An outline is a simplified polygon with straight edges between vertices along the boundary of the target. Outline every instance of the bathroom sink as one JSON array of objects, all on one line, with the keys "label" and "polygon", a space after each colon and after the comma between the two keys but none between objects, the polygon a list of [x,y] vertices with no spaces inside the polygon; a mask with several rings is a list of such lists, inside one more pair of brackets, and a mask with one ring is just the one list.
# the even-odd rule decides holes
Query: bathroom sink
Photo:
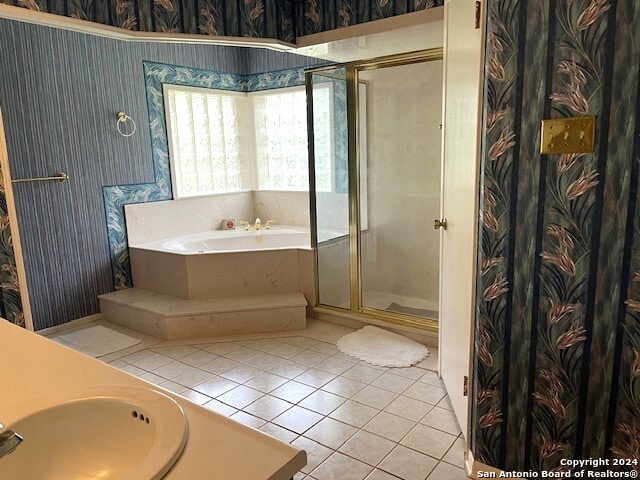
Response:
[{"label": "bathroom sink", "polygon": [[0,412],[0,421],[6,426],[4,431],[11,430],[23,437],[23,441],[12,452],[0,458],[0,478],[16,480],[87,480],[110,479],[127,480],[159,480],[166,474],[182,453],[187,437],[187,423],[182,408],[173,400],[160,392],[144,388],[108,388],[99,393],[94,390],[79,392],[62,400],[43,399]]}]

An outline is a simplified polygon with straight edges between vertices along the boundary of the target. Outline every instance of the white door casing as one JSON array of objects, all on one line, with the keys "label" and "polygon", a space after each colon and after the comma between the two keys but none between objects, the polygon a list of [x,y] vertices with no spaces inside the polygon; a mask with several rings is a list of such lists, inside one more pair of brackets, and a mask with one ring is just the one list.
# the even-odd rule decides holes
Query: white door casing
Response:
[{"label": "white door casing", "polygon": [[480,28],[476,28],[476,0],[447,0],[445,7],[443,126],[441,216],[447,220],[447,230],[441,229],[440,288],[440,318],[439,371],[449,395],[450,400],[464,436],[468,441],[470,396],[463,396],[464,377],[468,376],[471,385],[472,332],[475,307],[475,286],[476,264],[482,108],[481,102],[483,70],[484,15],[480,15]]}]

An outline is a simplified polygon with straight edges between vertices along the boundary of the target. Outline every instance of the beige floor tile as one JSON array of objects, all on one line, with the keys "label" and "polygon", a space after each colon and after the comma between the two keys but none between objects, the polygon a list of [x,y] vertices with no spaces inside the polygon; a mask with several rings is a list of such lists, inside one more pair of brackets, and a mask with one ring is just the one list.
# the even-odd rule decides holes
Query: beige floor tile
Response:
[{"label": "beige floor tile", "polygon": [[354,395],[351,399],[377,409],[383,409],[394,400],[396,399],[398,395],[392,392],[368,385]]},{"label": "beige floor tile", "polygon": [[360,381],[366,383],[370,383],[383,374],[384,372],[380,370],[370,366],[363,364],[356,364],[342,374],[343,377]]},{"label": "beige floor tile", "polygon": [[216,412],[222,415],[229,417],[238,411],[238,410],[215,399],[214,399],[202,405],[206,408]]},{"label": "beige floor tile", "polygon": [[436,386],[444,389],[444,384],[436,372],[432,371],[426,371],[423,376],[418,379],[418,381]]},{"label": "beige floor tile", "polygon": [[404,391],[403,395],[428,403],[436,406],[444,397],[446,394],[446,390],[442,388],[419,382],[416,382]]},{"label": "beige floor tile", "polygon": [[269,369],[269,372],[279,376],[284,377],[288,379],[292,379],[296,377],[304,372],[310,368],[291,361],[285,361],[285,362]]},{"label": "beige floor tile", "polygon": [[215,377],[217,375],[198,369],[193,369],[195,370],[184,373],[173,378],[172,380],[187,387],[191,388]]},{"label": "beige floor tile", "polygon": [[249,341],[248,345],[249,347],[263,352],[267,352],[284,344],[282,341],[274,339],[260,339],[258,340]]},{"label": "beige floor tile", "polygon": [[399,445],[379,464],[378,468],[394,475],[404,480],[424,480],[438,463],[438,461],[428,456]]},{"label": "beige floor tile", "polygon": [[299,336],[295,336],[285,340],[285,343],[307,349],[319,343],[318,341],[313,339]]},{"label": "beige floor tile", "polygon": [[251,366],[262,369],[263,371],[276,366],[284,362],[285,360],[284,358],[267,353],[260,353],[260,354],[245,361],[244,363]]},{"label": "beige floor tile", "polygon": [[164,380],[164,381],[157,384],[157,386],[161,387],[174,393],[179,394],[179,395],[188,390],[188,388],[182,385],[176,383],[170,380]]},{"label": "beige floor tile", "polygon": [[389,372],[385,372],[385,373],[371,382],[371,385],[399,394],[404,391],[414,383],[414,380]]},{"label": "beige floor tile", "polygon": [[234,368],[240,365],[239,362],[223,357],[219,357],[199,367],[201,369],[214,374],[218,375]]},{"label": "beige floor tile", "polygon": [[420,423],[438,429],[456,436],[460,434],[461,430],[456,417],[453,411],[444,409],[440,407],[436,406],[427,413],[425,417],[420,420]]},{"label": "beige floor tile", "polygon": [[294,356],[300,353],[305,350],[303,348],[285,343],[284,343],[270,350],[269,353],[272,355],[278,356],[282,358],[289,359]]},{"label": "beige floor tile", "polygon": [[311,473],[311,476],[319,480],[364,480],[372,470],[372,467],[340,453],[337,452],[333,454]]},{"label": "beige floor tile", "polygon": [[219,357],[212,353],[202,350],[198,350],[193,353],[180,358],[180,361],[191,366],[195,367],[199,367]]},{"label": "beige floor tile", "polygon": [[337,375],[339,375],[350,369],[354,366],[354,363],[341,357],[334,355],[317,364],[315,368]]},{"label": "beige floor tile", "polygon": [[[157,385],[162,382],[166,381],[166,379],[150,372],[146,372],[142,374],[138,377],[138,378],[154,384]],[[126,363],[125,365],[122,369],[126,368]],[[176,382],[179,383],[181,382]]]},{"label": "beige floor tile", "polygon": [[195,403],[199,405],[203,405],[211,401],[211,397],[208,396],[194,390],[189,389],[184,392],[180,393],[180,395]]},{"label": "beige floor tile", "polygon": [[195,367],[193,367],[178,361],[174,361],[170,363],[153,370],[152,373],[158,375],[167,379],[172,379],[177,376],[186,373],[196,371]]},{"label": "beige floor tile", "polygon": [[220,401],[238,409],[242,409],[263,396],[263,392],[258,391],[242,385],[241,385],[223,394],[215,397]]},{"label": "beige floor tile", "polygon": [[358,431],[356,428],[330,418],[325,418],[306,432],[305,436],[314,440],[330,448],[337,449]]},{"label": "beige floor tile", "polygon": [[244,383],[261,374],[262,370],[252,367],[248,365],[239,365],[227,371],[220,374],[219,375],[224,378],[234,381],[238,383]]},{"label": "beige floor tile", "polygon": [[214,378],[206,381],[192,388],[199,392],[214,398],[238,386],[238,384],[229,380],[219,377]]},{"label": "beige floor tile", "polygon": [[133,364],[133,363],[149,356],[153,353],[150,349],[146,349],[121,357],[117,359],[125,362],[129,364]]},{"label": "beige floor tile", "polygon": [[175,359],[179,359],[188,355],[198,352],[199,350],[191,346],[185,345],[183,346],[155,347],[151,349],[153,352],[161,354]]},{"label": "beige floor tile", "polygon": [[356,434],[349,439],[345,444],[340,447],[339,451],[347,455],[357,459],[372,466],[376,466],[396,445],[396,443],[374,434],[365,431],[359,430]]},{"label": "beige floor tile", "polygon": [[400,441],[401,444],[408,447],[438,459],[442,458],[453,444],[457,437],[424,425],[418,424]]},{"label": "beige floor tile", "polygon": [[240,346],[232,342],[219,342],[221,343],[216,343],[208,345],[202,346],[201,347],[203,350],[220,356],[224,355],[236,349],[240,348]]},{"label": "beige floor tile", "polygon": [[406,396],[400,395],[383,410],[388,412],[414,421],[420,421],[431,409],[435,408],[434,406]]},{"label": "beige floor tile", "polygon": [[324,342],[321,342],[317,344],[310,347],[309,346],[309,350],[315,351],[321,353],[329,355],[333,355],[334,353],[338,352],[338,348],[333,344]]},{"label": "beige floor tile", "polygon": [[441,462],[436,467],[430,475],[429,474],[428,480],[467,480],[468,477],[463,469],[455,467],[447,463]]},{"label": "beige floor tile", "polygon": [[269,395],[265,395],[247,406],[243,410],[248,413],[268,421],[272,420],[293,406],[291,403]]},{"label": "beige floor tile", "polygon": [[438,349],[434,347],[429,347],[430,354],[427,358],[415,365],[417,367],[433,371],[437,371],[438,355]]},{"label": "beige floor tile", "polygon": [[163,366],[173,362],[175,360],[170,357],[168,357],[155,353],[151,352],[150,355],[144,357],[144,358],[130,362],[126,361],[134,366],[148,371],[152,371]]},{"label": "beige floor tile", "polygon": [[310,439],[300,435],[295,441],[291,442],[292,445],[298,448],[305,450],[307,454],[307,465],[300,470],[305,473],[309,473],[312,471],[334,452],[333,450],[322,445]]},{"label": "beige floor tile", "polygon": [[299,403],[299,405],[303,407],[324,415],[327,415],[337,408],[346,401],[344,398],[331,393],[320,390],[317,390]]},{"label": "beige floor tile", "polygon": [[120,368],[120,370],[140,378],[142,376],[148,373],[150,373],[146,370],[133,365],[128,364],[125,366]]},{"label": "beige floor tile", "polygon": [[438,407],[453,411],[453,407],[447,394],[445,396],[437,405]]},{"label": "beige floor tile", "polygon": [[411,379],[415,381],[422,377],[425,373],[425,370],[414,366],[409,367],[401,367],[391,368],[388,372]]},{"label": "beige floor tile", "polygon": [[319,388],[337,377],[334,374],[313,368],[311,368],[305,372],[295,378],[295,380],[301,383],[317,388]]},{"label": "beige floor tile", "polygon": [[380,412],[377,409],[349,400],[328,415],[330,417],[358,428],[361,428]]},{"label": "beige floor tile", "polygon": [[246,382],[245,385],[265,393],[269,393],[283,384],[287,383],[288,379],[269,373],[262,373],[262,374]]},{"label": "beige floor tile", "polygon": [[241,411],[238,411],[229,418],[231,418],[253,428],[259,428],[265,424],[266,422],[263,420]]},{"label": "beige floor tile", "polygon": [[296,405],[275,418],[272,422],[282,427],[300,434],[302,434],[323,419],[323,416],[315,412],[297,406]]},{"label": "beige floor tile", "polygon": [[395,476],[383,471],[384,470],[374,469],[374,471],[365,479],[368,480],[398,480],[398,477]]},{"label": "beige floor tile", "polygon": [[292,403],[297,403],[315,391],[314,388],[309,386],[292,380],[284,384],[270,393],[272,395]]},{"label": "beige floor tile", "polygon": [[250,359],[262,353],[258,350],[255,350],[244,346],[240,346],[240,347],[225,354],[224,353],[224,357],[240,362],[245,362]]},{"label": "beige floor tile", "polygon": [[296,433],[288,430],[272,423],[267,423],[258,429],[286,443],[290,443],[300,436]]},{"label": "beige floor tile", "polygon": [[385,412],[381,412],[362,428],[369,432],[370,432],[396,442],[400,441],[416,424],[416,422]]},{"label": "beige floor tile", "polygon": [[366,384],[358,381],[341,377],[338,377],[322,387],[322,390],[347,398],[351,397],[357,393],[365,387],[366,387]]},{"label": "beige floor tile", "polygon": [[305,366],[312,367],[327,359],[328,355],[313,351],[309,350],[305,350],[300,353],[290,358],[290,360]]},{"label": "beige floor tile", "polygon": [[442,460],[453,465],[460,468],[464,468],[465,442],[462,437],[458,437],[455,441],[452,446],[447,452]]}]

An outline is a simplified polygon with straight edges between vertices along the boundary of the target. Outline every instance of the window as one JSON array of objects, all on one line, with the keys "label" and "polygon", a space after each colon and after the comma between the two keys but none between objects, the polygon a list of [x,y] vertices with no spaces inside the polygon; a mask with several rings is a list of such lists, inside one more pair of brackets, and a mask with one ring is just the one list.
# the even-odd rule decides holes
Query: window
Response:
[{"label": "window", "polygon": [[186,87],[165,84],[164,89],[174,197],[184,197],[237,191],[251,188],[250,150],[246,116],[246,95],[232,92],[223,92],[210,89]]},{"label": "window", "polygon": [[[164,84],[164,92],[173,190],[174,198],[256,189],[269,190],[309,190],[306,92],[303,86],[249,94]],[[334,183],[332,134],[333,120],[331,84],[314,90],[314,106],[316,147],[316,187],[318,191],[331,191]]]},{"label": "window", "polygon": [[[309,183],[308,158],[306,93],[304,87],[295,87],[272,92],[252,94],[255,132],[256,160],[259,189],[286,190],[308,190]],[[314,116],[322,118],[322,122],[316,122],[316,150],[319,143],[326,152],[317,152],[316,157],[322,159],[322,176],[316,188],[321,191],[331,190],[331,172],[329,159],[331,146],[330,117],[331,111],[329,103],[330,93],[328,87],[317,89],[314,95]]]}]

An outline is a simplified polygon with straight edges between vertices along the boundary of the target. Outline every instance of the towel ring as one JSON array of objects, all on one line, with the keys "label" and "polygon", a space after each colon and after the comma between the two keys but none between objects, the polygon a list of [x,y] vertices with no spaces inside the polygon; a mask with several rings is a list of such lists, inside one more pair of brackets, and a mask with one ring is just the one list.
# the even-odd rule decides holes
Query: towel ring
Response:
[{"label": "towel ring", "polygon": [[[119,112],[117,115],[118,119],[116,123],[116,127],[118,132],[124,137],[129,137],[133,136],[136,131],[136,124],[134,120],[123,112]],[[124,124],[125,126],[128,120],[132,125],[132,129],[130,133],[124,133],[122,129]]]}]

